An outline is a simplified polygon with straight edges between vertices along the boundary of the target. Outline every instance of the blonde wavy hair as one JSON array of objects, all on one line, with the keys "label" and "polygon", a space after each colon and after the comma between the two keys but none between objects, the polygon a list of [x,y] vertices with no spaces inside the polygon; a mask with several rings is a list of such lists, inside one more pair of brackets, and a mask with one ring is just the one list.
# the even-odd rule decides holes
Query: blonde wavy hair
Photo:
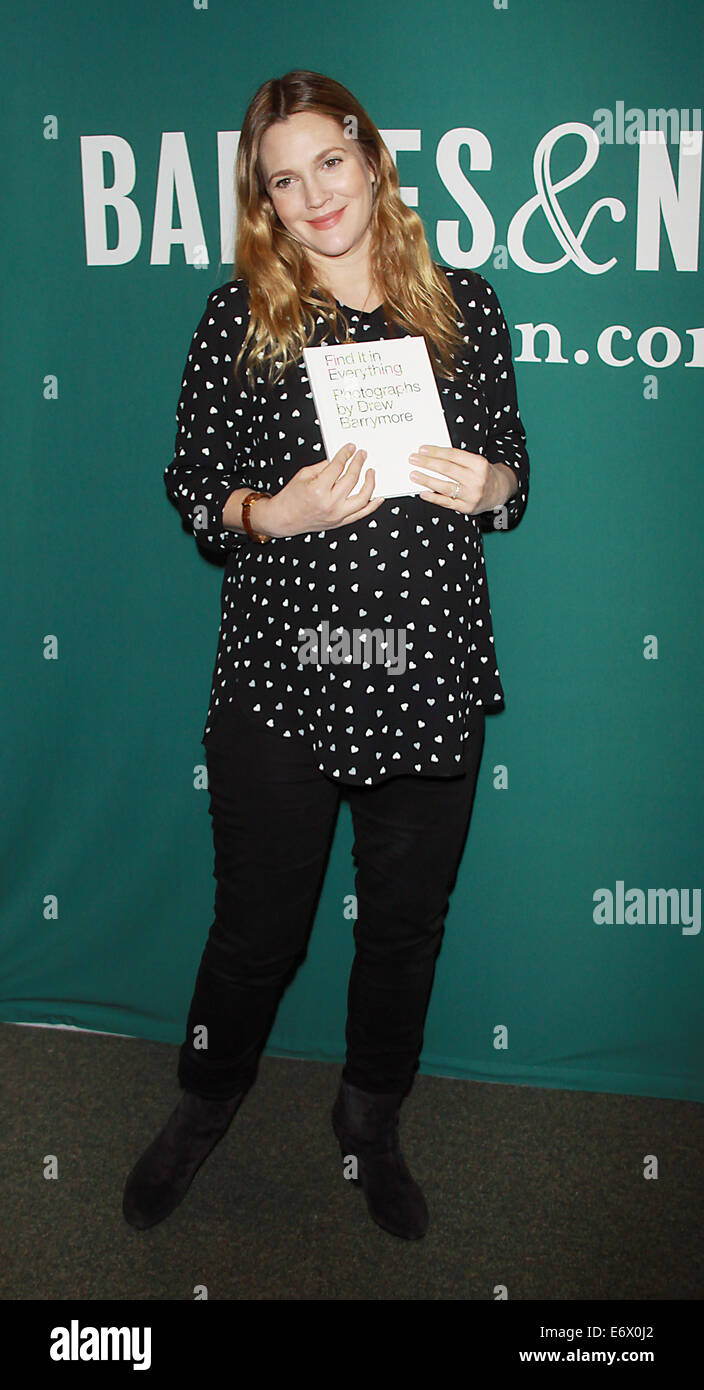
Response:
[{"label": "blonde wavy hair", "polygon": [[370,224],[370,258],[373,281],[380,287],[388,326],[425,338],[435,374],[453,378],[455,351],[466,347],[456,325],[458,309],[444,273],[433,263],[421,218],[400,197],[398,172],[378,129],[353,95],[337,81],[309,70],[295,70],[261,85],[251,100],[242,125],[235,168],[237,227],[233,278],[244,277],[249,289],[250,323],[235,365],[235,374],[246,354],[246,374],[252,385],[255,368],[268,371],[269,384],[279,380],[309,342],[318,316],[322,315],[338,341],[349,341],[349,325],[331,293],[315,283],[315,272],[304,247],[282,224],[267,192],[258,154],[262,138],[268,127],[298,112],[312,112],[335,118],[347,139],[350,116],[355,118],[356,140],[374,169],[376,181]]}]

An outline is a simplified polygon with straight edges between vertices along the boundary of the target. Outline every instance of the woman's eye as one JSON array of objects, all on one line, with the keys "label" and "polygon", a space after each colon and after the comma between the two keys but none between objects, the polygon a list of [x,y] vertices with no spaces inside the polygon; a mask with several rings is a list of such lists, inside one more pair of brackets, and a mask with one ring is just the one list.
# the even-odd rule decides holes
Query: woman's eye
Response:
[{"label": "woman's eye", "polygon": [[[275,188],[278,189],[283,187],[290,182],[290,178],[287,176],[275,182]],[[336,156],[328,158],[324,163],[324,165],[335,164],[342,162],[342,157]]]}]

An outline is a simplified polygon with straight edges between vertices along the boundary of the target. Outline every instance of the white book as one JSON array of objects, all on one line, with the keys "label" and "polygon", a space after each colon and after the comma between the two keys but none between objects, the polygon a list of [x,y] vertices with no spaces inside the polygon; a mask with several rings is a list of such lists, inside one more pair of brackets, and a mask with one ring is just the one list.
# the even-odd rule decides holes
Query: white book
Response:
[{"label": "white book", "polygon": [[409,463],[408,456],[423,444],[453,447],[424,337],[405,337],[345,344],[327,344],[302,350],[328,460],[347,442],[367,451],[358,486],[350,495],[354,497],[364,484],[365,472],[372,466],[375,470],[374,498],[413,495],[428,489],[429,485],[409,479],[409,472],[419,470],[437,477],[448,478],[425,464]]}]

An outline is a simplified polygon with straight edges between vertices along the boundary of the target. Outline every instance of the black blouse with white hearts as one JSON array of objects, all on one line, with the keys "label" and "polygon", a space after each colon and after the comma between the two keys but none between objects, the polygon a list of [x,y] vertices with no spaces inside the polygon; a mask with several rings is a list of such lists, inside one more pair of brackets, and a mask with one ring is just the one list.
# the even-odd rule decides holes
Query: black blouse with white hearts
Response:
[{"label": "black blouse with white hearts", "polygon": [[[232,490],[243,487],[277,493],[303,465],[326,457],[303,359],[272,389],[258,376],[253,390],[232,381],[232,367],[248,327],[249,295],[245,279],[234,279],[210,293],[187,356],[176,417],[175,455],[164,474],[167,493],[202,550],[225,554],[219,639],[202,742],[207,747],[227,739],[233,694],[257,722],[282,736],[306,740],[321,771],[341,783],[372,785],[397,774],[453,775],[463,770],[463,744],[473,727],[473,710],[502,708],[504,695],[496,662],[481,532],[514,529],[524,513],[530,481],[526,438],[518,407],[509,333],[496,292],[479,272],[442,267],[458,307],[457,322],[466,344],[453,381],[437,379],[452,445],[508,465],[517,476],[518,490],[504,507],[470,517],[412,495],[388,499],[360,522],[256,543],[243,533],[221,529],[222,510]],[[359,312],[339,302],[355,340],[392,337],[382,308]],[[320,315],[310,345],[337,341]],[[304,659],[314,648],[301,642],[301,629],[318,635],[317,660]],[[382,630],[363,647],[353,647],[354,632]]]}]

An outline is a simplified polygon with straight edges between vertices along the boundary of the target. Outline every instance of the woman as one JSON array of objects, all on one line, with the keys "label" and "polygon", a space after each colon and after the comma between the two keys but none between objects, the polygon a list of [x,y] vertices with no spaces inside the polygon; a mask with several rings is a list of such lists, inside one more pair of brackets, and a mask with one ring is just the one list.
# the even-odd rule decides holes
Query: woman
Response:
[{"label": "woman", "polygon": [[[446,911],[466,838],[483,743],[485,708],[502,705],[503,693],[495,660],[481,532],[516,526],[528,500],[528,459],[516,395],[509,334],[497,297],[483,276],[434,264],[420,219],[400,198],[397,171],[376,127],[346,88],[316,72],[296,71],[261,85],[246,112],[237,153],[237,277],[210,294],[188,354],[178,408],[175,456],[165,472],[166,490],[201,548],[226,556],[220,634],[204,735],[214,836],[215,916],[201,960],[178,1067],[182,1100],[128,1178],[123,1205],[126,1220],[143,1229],[172,1212],[252,1085],[282,992],[305,954],[342,794],[349,799],[354,824],[357,906],[346,1032],[347,1056],[331,1118],[348,1176],[360,1181],[372,1219],[397,1237],[419,1239],[428,1227],[428,1206],[398,1147],[398,1111],[415,1075]],[[409,458],[409,473],[425,490],[398,497],[373,496],[376,478],[352,442],[326,461],[301,347],[411,335],[427,342],[453,445]],[[403,634],[408,661],[390,663],[386,642],[374,662],[365,646],[363,661],[303,660],[301,637],[324,626],[343,637],[362,628]]]}]

